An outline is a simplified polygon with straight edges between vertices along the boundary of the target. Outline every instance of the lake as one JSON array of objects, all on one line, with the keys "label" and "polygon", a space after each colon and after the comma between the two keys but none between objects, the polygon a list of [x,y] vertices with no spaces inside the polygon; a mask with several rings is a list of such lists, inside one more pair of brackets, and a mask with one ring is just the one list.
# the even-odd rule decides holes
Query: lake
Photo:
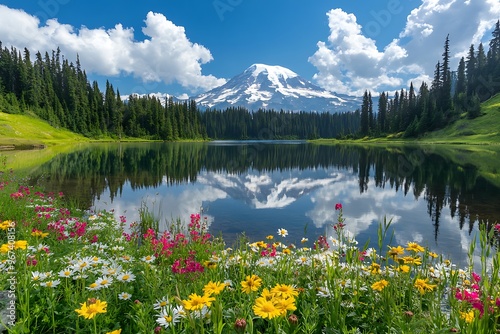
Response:
[{"label": "lake", "polygon": [[271,233],[277,239],[277,229],[284,228],[290,233],[282,242],[300,244],[301,238],[309,238],[309,246],[321,235],[334,235],[332,225],[337,220],[336,203],[342,203],[347,230],[355,236],[361,248],[367,241],[371,247],[377,247],[377,228],[384,217],[392,220],[393,245],[415,241],[446,257],[461,267],[466,266],[468,249],[480,223],[491,227],[500,217],[500,147],[453,147],[441,145],[409,146],[318,145],[299,141],[227,141],[203,143],[118,143],[92,144],[58,156],[43,164],[32,173],[32,179],[49,191],[62,191],[84,208],[114,210],[117,217],[125,215],[128,223],[139,220],[139,209],[144,207],[157,216],[164,229],[170,221],[179,218],[188,223],[190,214],[200,212],[207,218],[210,233],[222,236],[229,247],[244,233],[252,241],[262,240]]}]

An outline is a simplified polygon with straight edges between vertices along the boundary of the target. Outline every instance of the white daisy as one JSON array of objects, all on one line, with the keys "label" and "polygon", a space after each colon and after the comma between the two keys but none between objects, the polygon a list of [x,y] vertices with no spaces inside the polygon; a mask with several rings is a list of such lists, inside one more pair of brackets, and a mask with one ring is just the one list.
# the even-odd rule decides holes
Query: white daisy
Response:
[{"label": "white daisy", "polygon": [[79,273],[80,274],[78,274],[74,276],[73,275],[73,280],[85,279],[88,278],[88,275]]},{"label": "white daisy", "polygon": [[156,320],[157,323],[166,329],[167,328],[174,325],[178,322],[180,321],[181,316],[178,309],[176,308],[162,308],[158,317]]},{"label": "white daisy", "polygon": [[131,298],[131,294],[130,294],[126,292],[123,292],[119,294],[118,297],[121,300],[129,300]]},{"label": "white daisy", "polygon": [[56,288],[60,283],[60,280],[56,279],[58,280],[51,280],[44,282],[40,283],[40,286],[48,287],[52,288]]},{"label": "white daisy", "polygon": [[324,286],[326,287],[322,287],[318,288],[317,296],[320,297],[326,297],[324,298],[330,297],[332,296],[330,291],[328,287]]},{"label": "white daisy", "polygon": [[288,231],[286,229],[282,228],[280,228],[279,230],[278,228],[277,234],[282,237],[286,237],[288,235]]},{"label": "white daisy", "polygon": [[103,275],[114,276],[120,274],[122,270],[122,266],[115,263],[110,263],[100,270]]},{"label": "white daisy", "polygon": [[195,319],[199,319],[209,321],[211,316],[211,312],[209,308],[205,305],[201,310],[196,310],[191,312],[191,313]]},{"label": "white daisy", "polygon": [[295,260],[296,263],[300,265],[310,265],[312,263],[310,258],[307,256],[299,256],[299,258]]},{"label": "white daisy", "polygon": [[118,275],[117,280],[124,282],[131,282],[135,280],[135,275],[129,271],[125,272],[124,272]]},{"label": "white daisy", "polygon": [[153,255],[147,255],[149,256],[145,256],[141,258],[141,260],[147,263],[151,263],[157,258]]},{"label": "white daisy", "polygon": [[91,285],[85,288],[91,291],[96,291],[102,288],[97,282],[93,282],[95,283],[89,284]]},{"label": "white daisy", "polygon": [[113,281],[113,278],[108,276],[104,276],[102,277],[97,279],[96,283],[101,287],[106,288],[104,287],[109,287]]},{"label": "white daisy", "polygon": [[90,257],[84,257],[84,258],[77,260],[75,264],[73,265],[73,269],[76,271],[83,272],[88,269],[93,261],[94,260]]},{"label": "white daisy", "polygon": [[156,303],[153,304],[154,309],[162,309],[170,305],[168,299],[169,298],[165,296],[160,299],[157,300]]},{"label": "white daisy", "polygon": [[132,257],[128,255],[124,255],[120,257],[120,261],[121,260],[124,262],[129,262],[133,261],[133,257]]},{"label": "white daisy", "polygon": [[59,278],[60,277],[67,278],[71,277],[74,273],[74,272],[71,268],[67,268],[62,270],[58,273]]},{"label": "white daisy", "polygon": [[41,279],[41,275],[43,274],[37,271],[32,271],[34,272],[31,272],[32,277],[31,277],[33,281],[40,281]]}]

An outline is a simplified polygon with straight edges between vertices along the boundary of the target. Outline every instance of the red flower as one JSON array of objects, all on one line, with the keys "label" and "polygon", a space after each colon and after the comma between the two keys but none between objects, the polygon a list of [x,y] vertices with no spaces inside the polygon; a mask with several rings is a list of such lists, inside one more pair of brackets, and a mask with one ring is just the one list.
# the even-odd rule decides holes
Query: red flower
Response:
[{"label": "red flower", "polygon": [[335,210],[342,210],[342,204],[341,203],[337,203],[336,205],[335,203]]}]

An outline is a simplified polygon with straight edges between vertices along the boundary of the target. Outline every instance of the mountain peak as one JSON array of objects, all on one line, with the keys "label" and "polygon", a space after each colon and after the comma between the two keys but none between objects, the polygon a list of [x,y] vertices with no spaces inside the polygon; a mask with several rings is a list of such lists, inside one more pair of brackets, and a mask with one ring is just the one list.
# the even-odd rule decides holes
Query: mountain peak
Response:
[{"label": "mountain peak", "polygon": [[200,107],[223,109],[230,107],[242,106],[250,110],[267,109],[293,111],[336,112],[353,111],[357,109],[361,103],[358,97],[336,94],[318,87],[289,69],[278,65],[270,65],[255,63],[242,72],[229,80],[223,85],[193,98]]},{"label": "mountain peak", "polygon": [[286,79],[296,77],[299,75],[292,71],[287,68],[277,65],[269,65],[257,63],[252,65],[243,72],[246,73],[251,73],[255,77],[262,73],[266,74],[270,77],[275,77],[277,78],[282,77]]}]

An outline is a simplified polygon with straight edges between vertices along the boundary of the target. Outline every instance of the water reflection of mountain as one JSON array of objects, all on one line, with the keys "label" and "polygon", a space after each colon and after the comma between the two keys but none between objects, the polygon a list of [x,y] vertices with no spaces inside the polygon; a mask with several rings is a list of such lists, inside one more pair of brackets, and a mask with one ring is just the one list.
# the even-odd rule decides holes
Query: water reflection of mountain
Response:
[{"label": "water reflection of mountain", "polygon": [[[108,144],[97,144],[83,150],[59,156],[42,166],[34,179],[40,181],[46,189],[56,191],[63,190],[69,197],[77,200],[84,207],[89,207],[108,188],[112,199],[121,194],[125,183],[136,189],[188,183],[197,181],[215,184],[232,196],[244,197],[256,207],[284,206],[298,198],[301,194],[334,181],[335,176],[328,176],[321,179],[309,179],[300,173],[309,170],[330,169],[345,170],[358,175],[359,192],[364,194],[371,186],[379,189],[390,188],[416,198],[424,198],[437,236],[442,208],[449,208],[453,216],[458,216],[460,230],[466,228],[471,232],[476,221],[483,221],[490,225],[500,218],[499,189],[489,180],[499,177],[495,168],[500,165],[496,160],[484,166],[466,162],[474,152],[465,150],[440,152],[440,148],[400,146],[392,148],[368,147],[345,145],[329,146],[305,144],[306,143],[285,145],[254,142],[245,144],[222,145],[198,143]],[[271,180],[266,177],[267,173],[275,171],[284,172],[293,170],[297,176],[288,180]],[[500,160],[496,151],[491,159]],[[221,174],[239,176],[232,179]]]},{"label": "water reflection of mountain", "polygon": [[311,175],[304,171],[300,171],[296,169],[291,169],[283,173],[258,172],[251,169],[247,174],[234,174],[209,172],[198,175],[198,182],[223,191],[231,198],[241,200],[251,207],[257,209],[283,208],[291,204],[304,195],[309,193],[314,190],[334,183],[339,177],[335,175],[331,175],[315,173]]}]

